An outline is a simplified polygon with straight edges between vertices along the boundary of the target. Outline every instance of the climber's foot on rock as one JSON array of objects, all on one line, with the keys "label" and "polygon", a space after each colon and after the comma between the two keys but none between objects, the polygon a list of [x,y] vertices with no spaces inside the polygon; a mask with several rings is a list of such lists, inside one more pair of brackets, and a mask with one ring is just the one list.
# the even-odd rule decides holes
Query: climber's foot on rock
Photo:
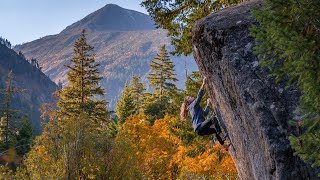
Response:
[{"label": "climber's foot on rock", "polygon": [[221,139],[225,142],[227,139],[228,141],[228,134],[227,134],[224,132],[223,132],[219,134],[222,138]]},{"label": "climber's foot on rock", "polygon": [[231,144],[230,142],[230,144],[226,145],[228,144],[223,144],[222,146],[224,147],[225,151],[228,151]]}]

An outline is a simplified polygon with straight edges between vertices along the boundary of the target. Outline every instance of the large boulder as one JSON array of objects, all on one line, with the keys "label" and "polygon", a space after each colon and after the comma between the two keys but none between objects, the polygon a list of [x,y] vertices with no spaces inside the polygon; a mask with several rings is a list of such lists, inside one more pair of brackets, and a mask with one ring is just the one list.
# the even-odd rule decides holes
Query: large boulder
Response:
[{"label": "large boulder", "polygon": [[239,178],[244,180],[255,179],[259,180],[272,179],[317,179],[315,170],[295,156],[289,142],[288,137],[295,130],[287,123],[295,118],[299,97],[299,92],[295,87],[285,88],[285,82],[277,84],[273,79],[268,76],[270,73],[268,69],[260,67],[258,58],[253,52],[255,41],[250,32],[250,27],[257,23],[251,14],[253,8],[258,8],[262,6],[262,1],[250,1],[237,6],[224,9],[198,21],[193,28],[193,54],[199,67],[200,73],[208,78],[207,90],[210,98],[212,98],[214,108],[220,112],[234,145],[230,149],[230,153],[236,165],[239,174]]}]

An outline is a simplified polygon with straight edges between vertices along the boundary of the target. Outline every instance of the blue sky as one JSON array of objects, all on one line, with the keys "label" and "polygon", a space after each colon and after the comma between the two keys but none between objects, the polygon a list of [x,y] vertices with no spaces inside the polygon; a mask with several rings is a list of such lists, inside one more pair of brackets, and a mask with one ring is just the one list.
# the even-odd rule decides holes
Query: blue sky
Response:
[{"label": "blue sky", "polygon": [[141,0],[1,0],[0,5],[1,9],[0,14],[1,19],[0,24],[0,36],[1,36],[9,40],[13,45],[31,41],[47,35],[57,34],[67,26],[81,19],[91,13],[110,3],[117,4],[122,7],[146,13],[146,10],[140,6]]}]

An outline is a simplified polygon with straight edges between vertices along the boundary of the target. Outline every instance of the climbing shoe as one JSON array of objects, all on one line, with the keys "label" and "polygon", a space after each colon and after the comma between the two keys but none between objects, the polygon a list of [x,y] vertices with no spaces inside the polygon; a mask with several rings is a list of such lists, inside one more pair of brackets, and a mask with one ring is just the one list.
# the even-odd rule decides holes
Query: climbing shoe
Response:
[{"label": "climbing shoe", "polygon": [[226,141],[227,140],[229,136],[228,137],[228,133],[224,133],[223,140],[224,141]]},{"label": "climbing shoe", "polygon": [[224,147],[225,151],[228,151],[231,144],[226,145],[228,144],[226,144],[221,145]]}]

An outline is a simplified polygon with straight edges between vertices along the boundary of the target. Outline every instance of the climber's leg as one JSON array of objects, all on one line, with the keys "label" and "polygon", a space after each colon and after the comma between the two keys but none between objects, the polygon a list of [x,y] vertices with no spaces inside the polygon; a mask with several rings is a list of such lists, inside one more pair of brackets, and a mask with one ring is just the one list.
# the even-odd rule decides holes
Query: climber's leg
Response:
[{"label": "climber's leg", "polygon": [[217,132],[215,128],[211,128],[210,126],[214,123],[210,120],[212,119],[207,119],[206,121],[202,122],[200,126],[195,130],[196,133],[201,136],[214,134],[215,133]]},{"label": "climber's leg", "polygon": [[224,143],[224,141],[218,133],[216,133],[216,137],[220,144],[223,145]]},{"label": "climber's leg", "polygon": [[219,134],[222,132],[221,130],[221,127],[220,127],[218,119],[215,117],[213,117],[212,122],[214,125],[218,135]]}]

